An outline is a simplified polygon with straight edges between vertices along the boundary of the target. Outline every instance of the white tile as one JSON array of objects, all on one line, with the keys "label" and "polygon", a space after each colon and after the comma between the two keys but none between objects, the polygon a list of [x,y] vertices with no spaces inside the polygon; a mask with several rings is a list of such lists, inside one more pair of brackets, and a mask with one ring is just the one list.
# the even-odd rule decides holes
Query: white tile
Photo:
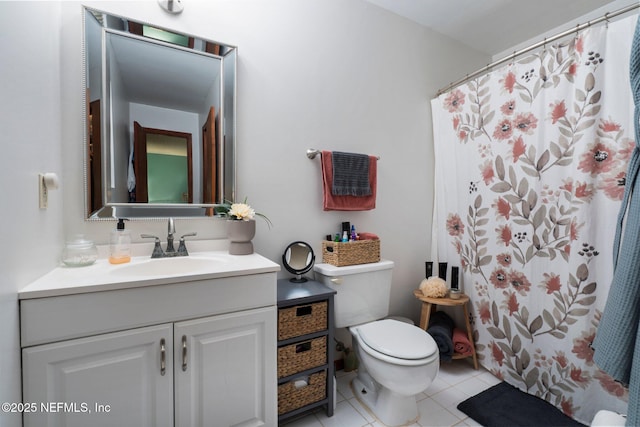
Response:
[{"label": "white tile", "polygon": [[323,427],[360,427],[365,426],[370,423],[347,401],[344,401],[337,404],[333,417],[327,417],[325,412],[316,414]]},{"label": "white tile", "polygon": [[455,425],[458,426],[477,427],[482,427],[482,425],[477,422],[473,419],[469,417],[467,417],[458,424]]},{"label": "white tile", "polygon": [[453,387],[458,389],[470,397],[475,395],[489,388],[490,386],[488,383],[480,379],[476,376],[464,380]]},{"label": "white tile", "polygon": [[460,422],[461,420],[432,399],[428,398],[418,402],[418,409],[420,416],[418,420],[418,425],[426,427],[439,427],[452,426]]},{"label": "white tile", "polygon": [[[447,388],[451,387],[451,384],[446,382],[438,375],[434,380],[430,386],[422,393],[426,395],[423,397],[431,396],[438,393]],[[417,400],[422,400],[419,395]]]},{"label": "white tile", "polygon": [[454,361],[452,362],[447,362],[441,363],[438,378],[451,385],[454,385],[474,375],[479,371],[474,370],[472,366],[462,361]]},{"label": "white tile", "polygon": [[356,372],[351,372],[346,374],[338,376],[336,382],[337,380],[337,390],[340,395],[345,399],[350,399],[354,397],[350,384],[352,379],[356,377]]},{"label": "white tile", "polygon": [[485,382],[491,386],[495,385],[501,382],[502,382],[502,380],[493,375],[490,371],[482,370],[484,371],[475,378],[477,378]]},{"label": "white tile", "polygon": [[369,409],[364,406],[358,399],[354,397],[355,398],[349,399],[349,403],[370,423],[377,421],[377,418],[371,413]]},{"label": "white tile", "polygon": [[470,396],[464,392],[456,387],[450,387],[430,397],[444,408],[454,408],[461,402],[467,399]]},{"label": "white tile", "polygon": [[300,418],[296,419],[292,421],[286,421],[279,425],[289,427],[322,427],[322,425],[314,414],[310,414]]}]

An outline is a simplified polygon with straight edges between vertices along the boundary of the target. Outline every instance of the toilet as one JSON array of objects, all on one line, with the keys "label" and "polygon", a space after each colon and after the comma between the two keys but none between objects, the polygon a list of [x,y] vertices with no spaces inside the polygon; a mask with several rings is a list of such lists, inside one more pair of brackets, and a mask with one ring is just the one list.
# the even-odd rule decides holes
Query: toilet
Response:
[{"label": "toilet", "polygon": [[402,321],[388,318],[393,262],[385,260],[375,263],[338,267],[328,264],[315,264],[314,269],[316,280],[337,291],[335,298],[335,326],[348,328],[352,336],[352,346],[360,362],[356,377],[351,384],[355,395],[380,421],[388,426],[400,426],[416,422],[419,416],[415,395],[427,389],[436,377],[439,369],[439,353],[437,345],[431,336],[420,328]]}]

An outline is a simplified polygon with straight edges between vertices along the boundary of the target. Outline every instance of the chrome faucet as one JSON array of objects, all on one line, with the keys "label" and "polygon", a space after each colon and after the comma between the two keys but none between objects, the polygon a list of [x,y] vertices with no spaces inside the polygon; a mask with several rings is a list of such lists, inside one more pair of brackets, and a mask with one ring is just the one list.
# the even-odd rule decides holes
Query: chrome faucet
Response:
[{"label": "chrome faucet", "polygon": [[176,251],[174,247],[174,242],[175,226],[173,218],[169,218],[168,223],[168,230],[166,250],[163,251],[161,245],[160,238],[156,236],[147,234],[141,234],[141,238],[151,238],[155,239],[155,243],[151,258],[160,258],[182,256],[189,256],[185,242],[185,237],[192,236],[197,236],[195,232],[186,234],[181,236],[178,250]]},{"label": "chrome faucet", "polygon": [[172,217],[171,216],[168,220],[168,227],[167,244],[165,252],[165,256],[170,257],[170,256],[174,256],[177,254],[175,249],[174,248],[173,244],[175,231],[175,226],[174,221]]}]

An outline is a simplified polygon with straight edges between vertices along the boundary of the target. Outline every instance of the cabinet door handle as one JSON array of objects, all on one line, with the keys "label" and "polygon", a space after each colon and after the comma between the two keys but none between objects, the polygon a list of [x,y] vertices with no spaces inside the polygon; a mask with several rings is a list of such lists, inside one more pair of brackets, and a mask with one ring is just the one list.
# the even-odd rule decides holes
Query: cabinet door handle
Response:
[{"label": "cabinet door handle", "polygon": [[182,371],[186,371],[187,369],[187,339],[186,335],[182,335]]},{"label": "cabinet door handle", "polygon": [[160,367],[161,375],[164,376],[166,372],[166,351],[165,340],[163,337],[160,341],[160,347],[161,363]]}]

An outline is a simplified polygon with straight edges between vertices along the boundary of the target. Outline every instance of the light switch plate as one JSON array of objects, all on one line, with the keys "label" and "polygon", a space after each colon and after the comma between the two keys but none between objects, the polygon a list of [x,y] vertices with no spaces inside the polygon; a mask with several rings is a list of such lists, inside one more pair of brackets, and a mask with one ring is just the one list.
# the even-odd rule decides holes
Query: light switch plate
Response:
[{"label": "light switch plate", "polygon": [[39,205],[40,209],[47,209],[48,205],[48,192],[44,179],[44,175],[42,174],[38,174],[39,186]]}]

